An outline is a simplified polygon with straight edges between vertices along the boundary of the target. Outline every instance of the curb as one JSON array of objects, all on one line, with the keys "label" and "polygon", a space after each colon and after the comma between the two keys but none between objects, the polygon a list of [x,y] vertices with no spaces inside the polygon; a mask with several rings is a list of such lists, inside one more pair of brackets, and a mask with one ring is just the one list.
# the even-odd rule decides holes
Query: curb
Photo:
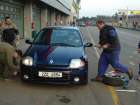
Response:
[{"label": "curb", "polygon": [[140,29],[129,28],[125,27],[116,27],[118,28],[127,29],[131,30],[140,31]]}]

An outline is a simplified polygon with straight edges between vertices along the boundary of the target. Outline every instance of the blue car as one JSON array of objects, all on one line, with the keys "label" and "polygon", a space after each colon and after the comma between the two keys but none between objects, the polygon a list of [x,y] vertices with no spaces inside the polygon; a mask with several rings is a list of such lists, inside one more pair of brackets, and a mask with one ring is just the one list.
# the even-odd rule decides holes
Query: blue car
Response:
[{"label": "blue car", "polygon": [[21,79],[24,81],[37,82],[41,83],[54,84],[87,84],[88,82],[88,63],[87,56],[85,50],[86,47],[91,47],[93,43],[84,43],[83,40],[82,36],[78,28],[74,27],[67,27],[51,26],[53,27],[48,27],[41,30],[38,34],[34,41],[26,40],[26,43],[31,44],[23,56],[21,63]]}]

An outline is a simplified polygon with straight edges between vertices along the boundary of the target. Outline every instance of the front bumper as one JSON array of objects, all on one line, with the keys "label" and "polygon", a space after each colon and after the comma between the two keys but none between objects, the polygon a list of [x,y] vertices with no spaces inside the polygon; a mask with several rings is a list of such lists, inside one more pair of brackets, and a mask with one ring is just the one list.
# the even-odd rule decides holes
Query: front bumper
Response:
[{"label": "front bumper", "polygon": [[[55,84],[87,84],[88,80],[88,67],[86,67],[78,69],[69,69],[65,67],[52,67],[50,68],[46,67],[48,68],[40,67],[29,67],[22,65],[21,68],[21,79],[25,81],[35,82],[40,83]],[[62,78],[51,78],[39,77],[38,75],[39,71],[46,72],[61,72],[62,74]],[[79,81],[76,80],[79,79]]]}]

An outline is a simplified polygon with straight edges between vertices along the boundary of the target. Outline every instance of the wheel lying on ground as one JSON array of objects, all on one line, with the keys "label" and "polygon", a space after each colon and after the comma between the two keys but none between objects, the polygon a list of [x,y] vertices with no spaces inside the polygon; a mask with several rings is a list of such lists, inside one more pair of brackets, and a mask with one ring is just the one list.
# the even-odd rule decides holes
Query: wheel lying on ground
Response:
[{"label": "wheel lying on ground", "polygon": [[124,84],[125,77],[121,74],[119,73],[120,74],[115,74],[115,73],[113,70],[112,72],[106,73],[103,79],[103,83],[108,85],[115,86],[123,86]]}]

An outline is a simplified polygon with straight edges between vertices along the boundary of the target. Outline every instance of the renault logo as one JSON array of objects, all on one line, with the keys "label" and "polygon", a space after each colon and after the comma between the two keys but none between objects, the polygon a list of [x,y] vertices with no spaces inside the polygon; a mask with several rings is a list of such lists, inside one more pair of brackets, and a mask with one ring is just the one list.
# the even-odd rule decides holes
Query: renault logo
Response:
[{"label": "renault logo", "polygon": [[51,59],[49,63],[52,64],[55,62]]}]

